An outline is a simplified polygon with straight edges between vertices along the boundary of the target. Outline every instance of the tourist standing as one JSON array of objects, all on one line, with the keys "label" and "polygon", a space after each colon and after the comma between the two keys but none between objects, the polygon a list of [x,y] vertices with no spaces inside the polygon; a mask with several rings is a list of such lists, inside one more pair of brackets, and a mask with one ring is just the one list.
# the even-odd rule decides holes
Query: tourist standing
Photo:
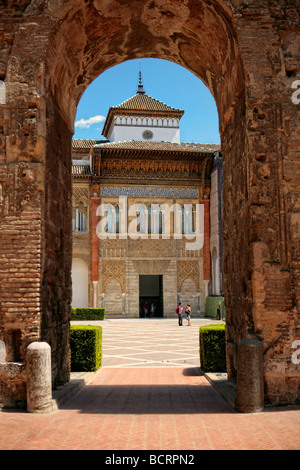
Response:
[{"label": "tourist standing", "polygon": [[152,301],[151,308],[151,317],[154,317],[155,309],[155,305]]},{"label": "tourist standing", "polygon": [[182,304],[180,301],[179,304],[177,308],[176,307],[176,312],[178,315],[178,322],[179,326],[182,326],[182,315],[183,309]]},{"label": "tourist standing", "polygon": [[187,327],[188,326],[191,326],[190,319],[191,313],[191,309],[190,304],[187,304],[185,311],[188,323]]},{"label": "tourist standing", "polygon": [[144,309],[144,316],[147,317],[148,313],[148,303],[145,301],[143,309]]}]

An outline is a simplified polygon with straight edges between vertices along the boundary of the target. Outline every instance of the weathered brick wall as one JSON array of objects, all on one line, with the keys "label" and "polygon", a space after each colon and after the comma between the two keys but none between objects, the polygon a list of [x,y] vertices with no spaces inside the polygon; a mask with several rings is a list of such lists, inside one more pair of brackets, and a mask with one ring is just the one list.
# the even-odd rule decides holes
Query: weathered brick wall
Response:
[{"label": "weathered brick wall", "polygon": [[[69,348],[68,341],[70,310],[71,268],[71,215],[69,210],[71,194],[71,134],[50,96],[47,103],[45,91],[45,53],[53,21],[49,18],[32,18],[22,14],[22,8],[26,2],[9,2],[9,8],[1,7],[1,17],[6,45],[1,51],[1,76],[4,80],[6,88],[5,103],[1,105],[1,154],[0,178],[2,203],[0,208],[1,226],[0,253],[1,260],[0,275],[0,336],[6,345],[6,361],[25,361],[26,348],[31,341],[43,340],[48,341],[52,348],[53,382],[57,383],[69,381]],[[19,390],[25,391],[24,385],[13,386],[14,382],[24,381],[24,374],[12,379],[12,374],[5,378],[2,372],[0,381],[7,385],[17,400],[22,400]],[[7,394],[4,390],[4,401],[7,401]]]},{"label": "weathered brick wall", "polygon": [[57,109],[56,105],[48,102],[47,106],[49,122],[48,126],[45,168],[45,183],[44,218],[43,223],[44,229],[43,246],[43,270],[42,298],[43,306],[41,328],[41,339],[49,343],[51,347],[53,368],[52,375],[55,383],[64,383],[69,380],[70,367],[69,360],[69,322],[71,318],[71,308],[70,304],[72,293],[71,271],[72,257],[72,209],[71,205],[72,193],[71,168],[71,143],[72,135]]},{"label": "weathered brick wall", "polygon": [[[233,377],[236,372],[236,350],[239,339],[245,336],[258,336],[264,344],[266,398],[273,403],[285,401],[294,402],[299,396],[299,367],[291,362],[291,342],[299,337],[299,250],[299,160],[300,138],[299,106],[291,103],[292,82],[299,77],[299,9],[296,1],[231,0],[203,1],[160,0],[97,2],[67,1],[35,2],[10,0],[1,5],[1,32],[0,79],[6,79],[7,103],[0,106],[1,183],[5,201],[1,208],[1,233],[0,256],[5,262],[0,269],[0,339],[4,338],[8,322],[21,326],[21,352],[32,337],[47,338],[52,343],[54,376],[63,381],[67,375],[67,322],[71,290],[70,285],[71,207],[67,197],[70,191],[71,135],[78,101],[89,83],[107,68],[130,58],[157,57],[175,61],[191,70],[208,85],[216,100],[219,112],[224,164],[224,286],[228,326],[228,350],[229,372]],[[34,267],[37,296],[22,299],[29,278],[20,270],[29,266],[29,259]],[[24,245],[23,228],[30,223],[32,240]],[[21,164],[29,166],[22,177],[16,180]],[[13,259],[17,259],[18,275],[13,275]],[[62,208],[67,220],[59,214]]]},{"label": "weathered brick wall", "polygon": [[[246,299],[244,314],[249,330],[262,340],[264,347],[266,399],[272,402],[289,401],[299,395],[300,370],[298,365],[292,363],[292,342],[300,338],[299,323],[299,234],[293,221],[299,218],[299,160],[300,154],[299,107],[292,103],[292,84],[300,74],[299,45],[299,10],[293,2],[253,2],[246,6],[242,4],[236,12],[241,48],[247,80],[245,135],[248,143],[241,153],[242,166],[239,177],[233,182],[236,201],[241,198],[246,202],[244,220],[248,219],[247,231],[248,255],[241,257],[244,263],[242,280],[235,292],[244,289],[246,295],[239,294]],[[235,330],[234,338],[239,332],[238,324],[244,316],[239,313],[239,320],[231,330]],[[228,244],[225,244],[227,262],[232,266],[233,256],[228,254]],[[227,282],[227,297],[235,294]],[[228,187],[228,180],[224,172],[224,194]],[[246,251],[239,243],[239,255]],[[238,312],[240,307],[236,304],[232,312]],[[225,171],[230,171],[234,168],[229,164]],[[227,167],[228,161],[225,148],[224,153]],[[228,229],[231,218],[226,223]],[[246,241],[243,235],[239,239]],[[229,206],[235,203],[228,201]]]}]

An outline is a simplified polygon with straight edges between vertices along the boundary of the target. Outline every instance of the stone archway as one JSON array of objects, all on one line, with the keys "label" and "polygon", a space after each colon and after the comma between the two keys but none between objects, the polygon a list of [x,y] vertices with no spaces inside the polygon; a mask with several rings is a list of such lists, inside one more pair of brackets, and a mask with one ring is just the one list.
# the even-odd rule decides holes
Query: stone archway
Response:
[{"label": "stone archway", "polygon": [[299,391],[299,368],[291,362],[293,341],[299,336],[299,234],[299,181],[297,177],[297,159],[300,146],[298,108],[291,100],[293,81],[299,71],[299,13],[291,2],[224,0],[97,0],[86,2],[81,0],[41,2],[37,0],[25,0],[16,6],[0,7],[4,32],[0,66],[0,79],[6,82],[6,103],[1,105],[0,204],[1,227],[0,258],[0,339],[22,318],[20,353],[24,359],[26,347],[33,340],[45,340],[51,345],[54,383],[64,382],[69,379],[68,347],[71,291],[71,143],[76,107],[84,90],[104,70],[125,60],[142,57],[155,57],[174,61],[196,74],[211,90],[218,107],[222,145],[224,180],[224,290],[226,305],[228,374],[235,377],[237,366],[237,347],[243,337],[258,337],[264,345],[264,371],[266,400],[272,403],[296,401]]}]

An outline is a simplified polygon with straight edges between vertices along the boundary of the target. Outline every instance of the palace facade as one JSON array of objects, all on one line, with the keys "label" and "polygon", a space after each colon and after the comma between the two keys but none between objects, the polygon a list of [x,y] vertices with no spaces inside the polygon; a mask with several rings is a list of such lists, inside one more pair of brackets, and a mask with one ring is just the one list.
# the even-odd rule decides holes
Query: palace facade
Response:
[{"label": "palace facade", "polygon": [[185,111],[169,106],[145,94],[141,80],[135,95],[118,106],[110,107],[102,132],[106,140],[73,140],[73,262],[72,267],[73,307],[105,307],[107,318],[128,317],[172,317],[178,302],[191,305],[192,315],[204,315],[206,296],[222,294],[222,238],[219,233],[222,228],[222,158],[218,147],[180,142],[180,120]]}]

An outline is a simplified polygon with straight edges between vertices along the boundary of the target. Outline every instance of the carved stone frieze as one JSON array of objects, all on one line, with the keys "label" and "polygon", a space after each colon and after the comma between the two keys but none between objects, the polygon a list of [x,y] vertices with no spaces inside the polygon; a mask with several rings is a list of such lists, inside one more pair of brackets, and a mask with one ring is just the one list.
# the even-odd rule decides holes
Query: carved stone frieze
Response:
[{"label": "carved stone frieze", "polygon": [[126,280],[126,264],[125,260],[107,260],[103,259],[102,262],[101,274],[102,284],[102,291],[104,291],[107,284],[110,280],[115,279],[119,282],[121,286],[122,292],[125,292]]},{"label": "carved stone frieze", "polygon": [[38,190],[38,170],[31,164],[24,162],[19,163],[19,164],[11,166],[2,166],[0,169],[0,217],[17,215],[20,212],[33,200]]},{"label": "carved stone frieze", "polygon": [[198,293],[200,290],[200,280],[199,261],[193,260],[178,260],[177,263],[177,281],[178,293],[180,290],[181,286],[185,279],[189,278],[193,281],[196,287]]},{"label": "carved stone frieze", "polygon": [[83,197],[87,199],[89,198],[89,196],[90,190],[88,185],[85,185],[73,184],[73,197],[74,197],[76,201],[78,201]]},{"label": "carved stone frieze", "polygon": [[103,159],[101,162],[101,175],[103,177],[116,175],[120,176],[131,175],[143,175],[159,177],[160,176],[172,175],[173,177],[177,175],[179,176],[198,177],[202,172],[202,164],[195,162],[162,161],[157,160],[151,161],[147,160],[125,159],[117,159],[107,160]]}]

